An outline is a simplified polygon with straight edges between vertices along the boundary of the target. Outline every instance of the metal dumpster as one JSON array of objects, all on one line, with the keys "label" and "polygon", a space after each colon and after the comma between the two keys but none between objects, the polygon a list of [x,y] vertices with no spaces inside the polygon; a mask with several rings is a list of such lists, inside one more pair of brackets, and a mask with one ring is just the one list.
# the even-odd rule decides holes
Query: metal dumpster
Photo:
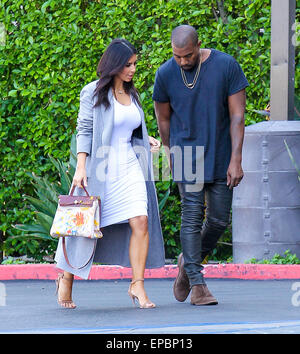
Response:
[{"label": "metal dumpster", "polygon": [[285,140],[289,147],[297,164],[300,169],[300,121],[266,121],[245,127],[245,136],[243,148],[243,158],[242,165],[244,172],[244,177],[239,186],[234,189],[232,209],[232,225],[233,259],[234,263],[243,263],[253,258],[260,259],[271,259],[275,253],[283,254],[288,249],[300,259],[300,183],[297,172],[289,156],[284,141]]}]

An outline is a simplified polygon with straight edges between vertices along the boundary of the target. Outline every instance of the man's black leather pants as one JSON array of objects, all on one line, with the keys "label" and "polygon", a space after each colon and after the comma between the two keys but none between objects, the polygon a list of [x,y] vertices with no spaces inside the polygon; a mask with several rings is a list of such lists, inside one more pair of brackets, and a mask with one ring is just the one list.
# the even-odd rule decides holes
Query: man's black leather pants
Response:
[{"label": "man's black leather pants", "polygon": [[209,252],[213,250],[216,246],[217,242],[224,232],[229,222],[232,200],[232,191],[228,187],[225,180],[217,180],[212,183],[205,183],[201,191],[189,191],[188,184],[178,183],[178,187],[181,198],[181,229],[180,236],[182,249],[184,260],[184,267],[189,278],[191,286],[205,283],[202,272],[203,268],[201,263]]}]

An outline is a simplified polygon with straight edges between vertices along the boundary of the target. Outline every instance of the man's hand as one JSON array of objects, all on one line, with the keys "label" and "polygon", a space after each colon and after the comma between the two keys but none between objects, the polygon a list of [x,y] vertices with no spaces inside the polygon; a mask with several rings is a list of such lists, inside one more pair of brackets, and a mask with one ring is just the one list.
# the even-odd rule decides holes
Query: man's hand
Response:
[{"label": "man's hand", "polygon": [[232,160],[231,159],[227,172],[227,186],[231,189],[239,184],[242,179],[244,175],[242,167],[240,162]]}]

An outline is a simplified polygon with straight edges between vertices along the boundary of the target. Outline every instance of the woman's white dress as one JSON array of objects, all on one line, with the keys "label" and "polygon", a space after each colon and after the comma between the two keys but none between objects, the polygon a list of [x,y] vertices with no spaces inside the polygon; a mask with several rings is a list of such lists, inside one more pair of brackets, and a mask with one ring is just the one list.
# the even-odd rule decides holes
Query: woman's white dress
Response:
[{"label": "woman's white dress", "polygon": [[147,215],[147,194],[144,176],[131,143],[132,132],[141,124],[141,116],[131,97],[131,104],[127,106],[120,103],[114,98],[114,125],[112,135],[108,161],[108,167],[105,186],[105,195],[102,207],[101,227],[123,222],[128,222],[128,219],[140,215]]}]

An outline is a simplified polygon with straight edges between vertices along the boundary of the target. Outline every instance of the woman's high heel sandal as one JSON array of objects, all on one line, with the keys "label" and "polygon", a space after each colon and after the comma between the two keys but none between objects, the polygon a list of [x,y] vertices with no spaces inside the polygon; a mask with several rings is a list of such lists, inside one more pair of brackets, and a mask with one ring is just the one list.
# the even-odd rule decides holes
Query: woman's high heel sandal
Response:
[{"label": "woman's high heel sandal", "polygon": [[139,304],[139,307],[144,309],[150,308],[154,308],[157,306],[149,300],[143,303],[141,303],[141,302],[137,295],[133,293],[132,289],[132,285],[139,281],[144,281],[144,279],[137,279],[133,281],[130,284],[129,288],[128,293],[131,298],[135,307],[136,303],[134,302],[137,300]]},{"label": "woman's high heel sandal", "polygon": [[[71,309],[77,308],[76,307],[75,303],[71,300],[61,300],[58,296],[57,300],[58,303],[61,307]],[[58,295],[59,287],[62,280],[62,279],[67,281],[72,282],[72,279],[65,278],[63,273],[59,273],[58,276],[58,278],[56,280],[56,290],[57,291],[54,293]]]}]

